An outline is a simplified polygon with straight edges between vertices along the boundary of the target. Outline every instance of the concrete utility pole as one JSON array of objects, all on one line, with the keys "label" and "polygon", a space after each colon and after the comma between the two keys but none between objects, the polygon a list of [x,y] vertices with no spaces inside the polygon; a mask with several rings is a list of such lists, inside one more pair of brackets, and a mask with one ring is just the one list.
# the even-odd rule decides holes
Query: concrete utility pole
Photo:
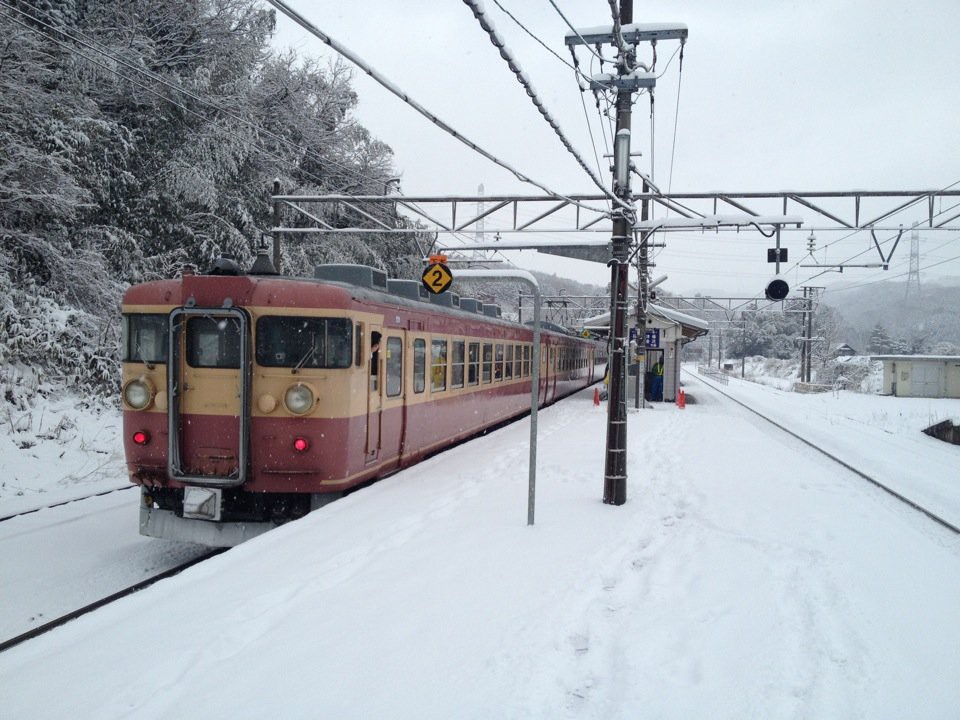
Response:
[{"label": "concrete utility pole", "polygon": [[686,25],[660,23],[647,25],[633,24],[633,0],[620,0],[619,11],[612,28],[575,30],[564,37],[568,46],[613,43],[618,49],[617,75],[602,73],[591,78],[591,88],[605,92],[615,89],[617,93],[617,116],[614,146],[614,171],[613,194],[617,200],[611,213],[612,223],[610,339],[608,414],[603,502],[620,506],[626,502],[627,461],[626,446],[626,319],[630,244],[637,224],[630,186],[631,105],[634,93],[643,88],[654,89],[657,75],[636,59],[636,48],[639,43],[675,39],[685,42],[688,35]]},{"label": "concrete utility pole", "polygon": [[[628,262],[629,246],[632,235],[632,219],[625,208],[617,207],[614,211],[612,235],[611,288],[610,358],[608,368],[608,415],[603,500],[604,504],[623,505],[626,501],[627,479],[626,390],[625,386],[626,316],[629,266]],[[627,205],[631,203],[630,178],[630,142],[633,90],[621,87],[617,93],[617,115],[614,151],[614,194]],[[633,0],[620,0],[620,25],[633,23]],[[632,71],[627,58],[621,58],[618,67],[618,75],[622,77]]]}]

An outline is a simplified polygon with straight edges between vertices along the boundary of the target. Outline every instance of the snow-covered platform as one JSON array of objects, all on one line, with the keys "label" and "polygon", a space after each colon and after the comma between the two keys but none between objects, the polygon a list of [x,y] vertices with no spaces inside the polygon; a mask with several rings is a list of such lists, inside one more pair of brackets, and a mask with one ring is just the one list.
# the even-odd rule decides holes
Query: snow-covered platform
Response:
[{"label": "snow-covered platform", "polygon": [[[670,404],[629,413],[629,502],[619,508],[602,504],[605,408],[592,405],[593,389],[541,413],[536,526],[526,526],[527,425],[525,420],[441,455],[29,643],[0,654],[2,715],[12,717],[181,718],[241,717],[538,718],[849,718],[950,717],[960,705],[960,539],[721,396],[694,375],[685,375],[686,391],[697,400],[681,410]],[[939,442],[918,433],[899,398],[864,410],[854,395],[784,397],[731,380],[725,391],[759,393],[802,427],[818,427],[824,440],[857,450],[854,460],[874,457],[863,448],[878,431],[885,441],[881,462],[904,470],[930,461],[931,473],[942,473]],[[941,477],[946,506],[960,493]],[[136,498],[131,498],[131,532],[135,532]]]}]

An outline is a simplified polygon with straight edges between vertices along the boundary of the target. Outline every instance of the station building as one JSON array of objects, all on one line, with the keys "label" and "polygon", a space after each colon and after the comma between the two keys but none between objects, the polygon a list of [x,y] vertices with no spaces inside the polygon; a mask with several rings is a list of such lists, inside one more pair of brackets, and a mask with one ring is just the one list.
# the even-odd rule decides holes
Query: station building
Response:
[{"label": "station building", "polygon": [[899,397],[956,398],[960,398],[960,356],[908,355],[875,355],[870,358],[884,363],[882,393]]},{"label": "station building", "polygon": [[[664,365],[663,388],[663,401],[675,401],[680,384],[680,374],[683,345],[708,333],[709,325],[707,321],[650,303],[645,314],[645,328],[642,337],[637,338],[637,315],[635,310],[627,316],[627,324],[631,344],[628,355],[628,379],[627,394],[628,400],[634,397],[637,373],[649,372],[659,359]],[[609,336],[610,316],[607,312],[584,321],[584,329],[603,336]]]}]

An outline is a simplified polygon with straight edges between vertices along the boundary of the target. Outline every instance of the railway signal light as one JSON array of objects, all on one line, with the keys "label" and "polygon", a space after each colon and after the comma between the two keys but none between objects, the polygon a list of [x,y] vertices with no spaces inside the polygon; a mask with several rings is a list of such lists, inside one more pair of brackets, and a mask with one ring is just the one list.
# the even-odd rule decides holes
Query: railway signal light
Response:
[{"label": "railway signal light", "polygon": [[779,301],[785,299],[789,292],[789,284],[784,280],[779,277],[774,277],[767,285],[765,289],[765,296],[768,300]]}]

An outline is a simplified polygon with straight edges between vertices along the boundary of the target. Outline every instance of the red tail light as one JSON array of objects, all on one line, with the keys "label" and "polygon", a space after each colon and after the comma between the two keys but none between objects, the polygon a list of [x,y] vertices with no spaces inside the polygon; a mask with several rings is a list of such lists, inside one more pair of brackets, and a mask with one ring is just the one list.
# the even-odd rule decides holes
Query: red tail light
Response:
[{"label": "red tail light", "polygon": [[306,438],[302,437],[297,437],[294,441],[293,446],[296,452],[304,452],[308,450],[310,443]]},{"label": "red tail light", "polygon": [[143,446],[149,443],[150,437],[148,432],[140,430],[133,433],[132,438],[134,443]]}]

